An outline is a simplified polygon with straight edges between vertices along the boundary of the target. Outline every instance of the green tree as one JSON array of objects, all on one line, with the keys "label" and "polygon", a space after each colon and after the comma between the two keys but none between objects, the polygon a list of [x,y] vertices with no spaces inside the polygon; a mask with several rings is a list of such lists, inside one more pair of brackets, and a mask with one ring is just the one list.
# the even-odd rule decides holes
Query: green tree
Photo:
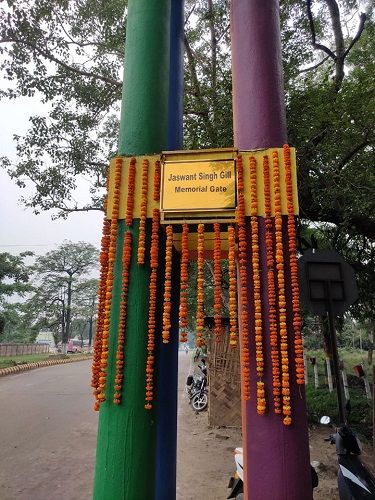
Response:
[{"label": "green tree", "polygon": [[61,339],[64,352],[66,349],[66,344],[71,335],[71,325],[74,308],[78,309],[83,307],[82,299],[83,289],[90,289],[92,298],[93,280],[88,275],[97,268],[98,256],[98,251],[93,245],[83,242],[73,243],[65,240],[57,249],[37,258],[34,268],[36,279],[38,283],[33,296],[28,302],[28,306],[36,312],[35,321],[38,325],[48,327],[58,338],[58,332],[61,332]]},{"label": "green tree", "polygon": [[0,253],[0,338],[1,338],[8,323],[8,334],[10,325],[15,321],[17,314],[16,308],[12,308],[7,302],[11,296],[15,295],[24,296],[26,292],[31,291],[31,285],[29,282],[31,271],[30,267],[25,262],[25,258],[33,256],[33,252],[23,252],[16,256],[8,253]]},{"label": "green tree", "polygon": [[[62,217],[75,210],[101,209],[101,194],[108,158],[115,151],[118,126],[116,115],[121,92],[121,80],[117,77],[122,66],[125,31],[126,2],[117,0],[100,3],[89,0],[37,0],[31,4],[23,0],[8,0],[0,20],[0,40],[3,56],[1,68],[11,85],[1,95],[12,97],[37,94],[51,107],[48,117],[31,117],[31,129],[25,136],[17,138],[18,160],[16,166],[3,157],[3,163],[20,186],[29,179],[36,190],[25,203],[37,210],[55,209]],[[373,199],[368,194],[374,186],[373,161],[374,131],[373,53],[375,47],[373,1],[361,2],[353,0],[317,0],[312,11],[311,1],[285,0],[280,3],[281,14],[284,68],[290,142],[298,147],[302,215],[311,220],[328,222],[355,228],[356,232],[374,238]],[[229,13],[227,0],[186,0],[185,47],[186,66],[185,121],[185,143],[188,148],[230,146],[232,142],[231,119],[231,76],[229,42]],[[92,201],[83,207],[74,202],[74,190],[81,176],[91,179]],[[363,4],[367,13],[361,13],[359,9]]]},{"label": "green tree", "polygon": [[30,285],[29,280],[31,272],[31,268],[24,262],[25,258],[33,256],[33,252],[23,252],[18,255],[12,255],[8,253],[0,253],[0,301],[4,300],[4,298],[16,294],[23,295],[30,290]]},{"label": "green tree", "polygon": [[[122,81],[118,76],[122,69],[125,34],[126,1],[60,0],[9,0],[0,7],[0,34],[1,68],[10,85],[1,92],[3,97],[38,96],[48,105],[48,115],[31,117],[29,130],[24,137],[16,137],[18,158],[14,165],[7,157],[1,162],[18,185],[32,184],[34,191],[24,203],[37,211],[53,209],[55,215],[64,217],[72,211],[101,209],[101,199],[108,159],[116,150],[119,105]],[[285,91],[289,142],[297,147],[299,172],[300,211],[304,223],[311,229],[313,224],[320,234],[327,233],[326,244],[341,251],[357,271],[361,297],[356,315],[375,310],[370,299],[373,285],[375,222],[375,186],[374,145],[375,97],[373,76],[375,68],[375,17],[373,0],[280,0]],[[186,0],[185,25],[185,148],[229,147],[232,143],[231,77],[229,29],[229,2],[225,0]],[[83,206],[76,203],[74,191],[83,176],[91,181],[91,201]]]},{"label": "green tree", "polygon": [[2,306],[2,310],[1,314],[4,319],[4,329],[1,338],[1,342],[23,343],[34,342],[39,330],[38,330],[37,325],[33,324],[33,317],[32,312],[26,307],[25,303],[21,302],[12,303],[4,302]]},{"label": "green tree", "polygon": [[78,284],[75,290],[75,298],[72,310],[72,315],[74,319],[72,323],[72,331],[81,338],[82,344],[84,338],[88,340],[89,347],[91,347],[94,334],[96,311],[97,311],[98,279],[91,279]]}]

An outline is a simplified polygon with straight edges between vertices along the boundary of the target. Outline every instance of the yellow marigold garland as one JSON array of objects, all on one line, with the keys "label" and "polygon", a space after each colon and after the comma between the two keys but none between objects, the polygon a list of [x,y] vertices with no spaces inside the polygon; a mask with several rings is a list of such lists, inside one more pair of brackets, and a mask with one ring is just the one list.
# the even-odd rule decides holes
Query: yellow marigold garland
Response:
[{"label": "yellow marigold garland", "polygon": [[217,342],[221,342],[222,324],[222,308],[221,289],[222,285],[221,264],[221,243],[220,224],[215,222],[214,227],[214,324],[215,322],[214,330],[214,334]]},{"label": "yellow marigold garland", "polygon": [[156,311],[157,278],[158,259],[159,247],[159,222],[160,218],[158,209],[154,209],[153,212],[152,231],[151,238],[151,251],[150,264],[151,270],[149,290],[150,290],[148,321],[148,338],[147,349],[146,376],[145,409],[152,409],[153,391],[154,354],[155,346]]},{"label": "yellow marigold garland", "polygon": [[290,394],[289,371],[288,348],[288,334],[287,329],[286,306],[285,286],[284,263],[282,232],[282,219],[281,202],[278,153],[275,150],[272,154],[273,166],[273,178],[275,201],[275,230],[276,252],[275,258],[276,262],[278,291],[279,323],[280,345],[281,363],[282,403],[283,421],[284,425],[290,425],[292,422],[291,415]]},{"label": "yellow marigold garland", "polygon": [[181,247],[181,255],[180,278],[180,300],[179,315],[180,337],[180,342],[185,343],[187,340],[187,334],[186,330],[188,323],[187,312],[187,298],[188,276],[188,242],[189,228],[188,224],[183,224],[182,232]]},{"label": "yellow marigold garland", "polygon": [[204,224],[199,224],[198,227],[197,258],[197,301],[196,324],[196,344],[199,348],[205,344],[203,336],[204,324],[204,256]]},{"label": "yellow marigold garland", "polygon": [[114,404],[120,404],[122,395],[121,394],[123,383],[124,351],[126,321],[127,307],[127,301],[129,281],[129,271],[131,259],[132,245],[132,235],[128,230],[125,235],[124,242],[122,260],[122,290],[120,304],[120,310],[118,331],[118,335],[116,357],[115,390],[113,401]]},{"label": "yellow marigold garland", "polygon": [[236,276],[235,243],[235,230],[233,226],[228,226],[228,263],[229,285],[229,312],[230,330],[229,341],[230,347],[235,348],[238,342],[237,329],[237,281]]},{"label": "yellow marigold garland", "polygon": [[166,229],[166,248],[165,271],[164,298],[163,319],[163,330],[162,335],[163,343],[169,343],[170,335],[171,321],[170,317],[171,309],[171,287],[172,265],[172,258],[173,236],[173,229],[172,225],[168,225]]},{"label": "yellow marigold garland", "polygon": [[299,295],[298,272],[296,252],[296,233],[294,209],[293,195],[292,176],[290,152],[289,146],[287,144],[283,146],[285,173],[286,189],[287,201],[288,223],[288,234],[289,256],[291,279],[292,302],[293,320],[294,343],[295,357],[296,380],[297,384],[304,385],[304,371],[303,348],[301,329],[302,322],[301,321],[299,301]]},{"label": "yellow marigold garland", "polygon": [[[257,167],[255,157],[251,156],[249,159],[250,167],[250,177],[251,211],[251,235],[252,257],[253,279],[254,301],[255,346],[256,356],[256,372],[259,379],[263,378],[264,360],[263,348],[262,321],[261,292],[260,272],[259,251],[258,218],[257,183]],[[264,384],[261,380],[257,380],[257,413],[263,415],[266,409],[266,404],[264,388]]]},{"label": "yellow marigold garland", "polygon": [[145,253],[146,231],[147,206],[148,200],[148,176],[149,162],[147,159],[143,159],[142,164],[142,174],[141,193],[140,216],[138,248],[137,260],[138,264],[144,264]]},{"label": "yellow marigold garland", "polygon": [[250,366],[249,343],[249,334],[248,325],[249,321],[248,314],[247,266],[246,250],[247,246],[246,240],[245,217],[244,181],[242,156],[239,155],[237,159],[237,178],[238,200],[237,223],[238,227],[239,263],[240,289],[240,299],[241,335],[241,355],[242,377],[242,397],[245,401],[250,399]]},{"label": "yellow marigold garland", "polygon": [[136,158],[132,157],[130,160],[129,171],[128,181],[127,200],[126,215],[125,220],[127,226],[131,226],[133,222],[134,198],[135,185],[136,169]]},{"label": "yellow marigold garland", "polygon": [[154,178],[154,188],[153,197],[154,201],[159,201],[160,199],[160,193],[161,173],[161,165],[159,160],[158,159],[155,163]]},{"label": "yellow marigold garland", "polygon": [[273,239],[273,231],[271,213],[270,184],[270,180],[269,161],[268,156],[263,156],[264,197],[265,201],[265,212],[266,244],[267,268],[269,319],[270,343],[272,370],[274,410],[276,414],[281,414],[281,392],[280,369],[278,337],[277,322],[276,297],[275,278],[274,246]]},{"label": "yellow marigold garland", "polygon": [[108,267],[106,285],[106,294],[103,319],[102,342],[101,360],[100,363],[101,369],[99,377],[99,385],[97,397],[97,401],[100,403],[105,400],[106,374],[107,370],[107,364],[109,345],[110,316],[112,297],[112,291],[116,246],[117,233],[119,210],[120,191],[122,164],[122,158],[120,157],[116,159],[115,166],[115,182],[113,200],[111,224],[110,225],[110,234],[108,252]]}]

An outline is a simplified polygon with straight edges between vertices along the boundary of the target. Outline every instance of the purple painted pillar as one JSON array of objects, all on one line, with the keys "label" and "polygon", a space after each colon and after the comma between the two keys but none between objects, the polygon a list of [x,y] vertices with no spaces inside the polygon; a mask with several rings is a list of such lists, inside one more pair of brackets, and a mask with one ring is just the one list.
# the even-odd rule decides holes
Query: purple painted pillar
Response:
[{"label": "purple painted pillar", "polygon": [[251,149],[283,145],[287,139],[286,119],[283,86],[283,77],[281,55],[281,45],[279,19],[279,2],[275,0],[232,0],[231,17],[232,63],[233,94],[234,132],[234,145],[240,149]]},{"label": "purple painted pillar", "polygon": [[[234,144],[238,149],[247,150],[282,146],[287,140],[285,108],[284,99],[278,0],[232,0],[231,13],[233,88]],[[291,362],[291,400],[293,424],[289,427],[284,427],[281,417],[273,413],[272,390],[272,374],[269,345],[269,319],[264,316],[263,335],[267,340],[264,347],[265,361],[264,378],[268,411],[263,417],[256,413],[256,378],[255,347],[250,344],[251,384],[251,400],[242,404],[243,443],[245,468],[245,500],[312,500],[307,422],[303,387],[298,388],[295,382],[293,363],[293,345],[289,345],[289,358]],[[268,306],[266,248],[260,247],[263,305]],[[251,239],[250,220],[246,224],[249,266],[251,262]],[[290,305],[290,284],[287,279],[288,273],[286,268],[286,300]],[[265,231],[264,218],[259,217],[260,237]],[[249,313],[252,306],[252,287],[249,283]],[[287,311],[288,328],[292,325],[290,306]],[[249,331],[254,333],[254,325],[249,324]]]}]

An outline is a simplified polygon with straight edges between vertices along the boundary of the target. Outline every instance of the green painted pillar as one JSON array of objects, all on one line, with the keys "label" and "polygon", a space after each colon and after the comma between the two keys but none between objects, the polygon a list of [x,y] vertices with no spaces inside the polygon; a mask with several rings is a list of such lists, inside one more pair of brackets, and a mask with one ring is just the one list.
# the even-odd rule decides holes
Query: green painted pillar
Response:
[{"label": "green painted pillar", "polygon": [[169,88],[170,7],[171,0],[128,0],[128,18],[127,23],[122,105],[118,154],[133,155],[159,153],[167,147],[168,92]]},{"label": "green painted pillar", "polygon": [[[129,276],[128,307],[125,338],[123,395],[121,405],[117,406],[112,403],[115,368],[115,355],[117,343],[117,329],[119,320],[121,281],[121,259],[124,233],[127,228],[123,220],[119,222],[115,264],[110,330],[109,353],[107,375],[106,400],[100,407],[94,491],[94,500],[153,500],[155,488],[155,452],[156,426],[154,410],[148,411],[144,409],[147,330],[150,267],[148,261],[142,266],[137,265],[136,252],[138,237],[139,219],[135,219],[131,229],[133,236],[133,250]],[[167,145],[168,90],[170,23],[170,0],[129,0],[128,7],[123,93],[118,155],[138,155],[161,152]],[[151,221],[147,220],[146,245],[150,246]]]}]

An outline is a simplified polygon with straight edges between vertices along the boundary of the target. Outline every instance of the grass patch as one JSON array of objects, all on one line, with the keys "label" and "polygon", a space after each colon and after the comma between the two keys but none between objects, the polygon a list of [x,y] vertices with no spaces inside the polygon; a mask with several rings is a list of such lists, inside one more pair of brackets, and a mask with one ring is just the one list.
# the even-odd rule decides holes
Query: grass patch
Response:
[{"label": "grass patch", "polygon": [[[363,380],[357,377],[354,372],[353,367],[362,364],[371,385],[372,382],[372,366],[367,365],[367,352],[362,352],[358,349],[347,349],[339,348],[339,357],[343,360],[348,382],[351,407],[351,412],[349,418],[349,425],[360,435],[366,439],[371,439],[372,435],[372,402],[367,399]],[[310,357],[315,357],[318,368],[320,387],[315,390],[314,383],[314,379],[313,366],[308,363],[308,372],[309,382],[306,388],[307,409],[309,422],[315,424],[319,422],[321,416],[326,415],[330,416],[332,423],[337,424],[339,423],[336,389],[331,393],[329,391],[326,375],[325,352],[321,350],[310,350],[306,353],[307,359]]]},{"label": "grass patch", "polygon": [[[345,370],[348,376],[352,375],[355,376],[353,368],[354,366],[362,364],[370,383],[372,383],[372,376],[373,368],[367,364],[367,352],[358,350],[339,348],[338,350],[339,358],[343,360]],[[319,350],[308,350],[306,353],[307,360],[311,357],[315,357],[318,368],[319,378],[322,385],[326,384],[325,378],[326,374],[325,367],[325,352],[320,348]],[[309,384],[314,384],[314,378],[313,367],[308,361],[308,368]]]},{"label": "grass patch", "polygon": [[22,364],[31,363],[47,360],[49,358],[49,354],[48,353],[44,354],[33,354],[29,355],[11,356],[0,356],[0,369],[9,367],[14,366],[18,364]]}]

